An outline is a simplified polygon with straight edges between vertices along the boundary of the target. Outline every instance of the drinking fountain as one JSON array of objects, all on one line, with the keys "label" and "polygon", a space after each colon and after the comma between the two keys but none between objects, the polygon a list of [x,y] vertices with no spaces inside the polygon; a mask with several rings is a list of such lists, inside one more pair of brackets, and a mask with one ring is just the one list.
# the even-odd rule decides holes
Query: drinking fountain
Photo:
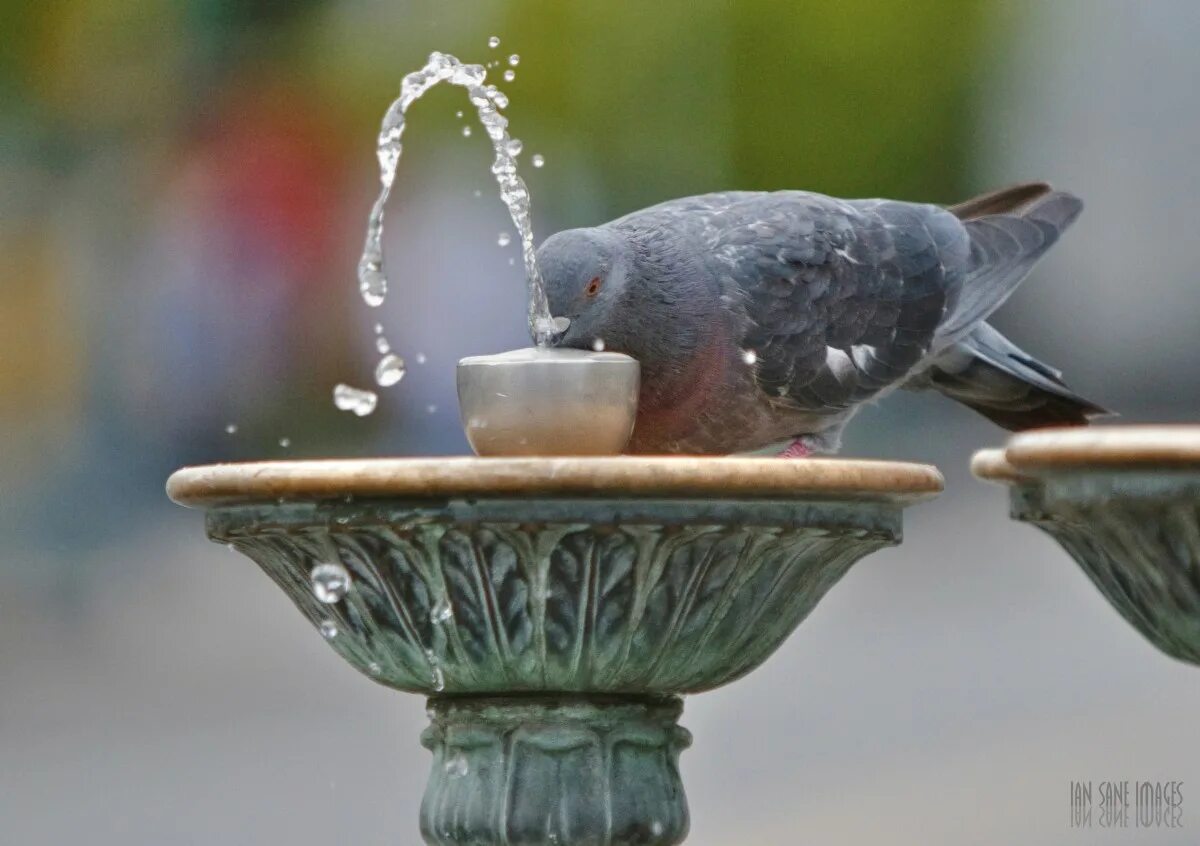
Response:
[{"label": "drinking fountain", "polygon": [[[421,835],[431,845],[666,846],[684,841],[690,818],[677,760],[692,738],[679,723],[684,697],[733,682],[766,661],[856,560],[900,541],[902,510],[941,491],[942,477],[932,466],[867,460],[591,455],[525,455],[480,457],[344,459],[219,464],[181,469],[168,479],[168,494],[179,504],[205,510],[207,536],[248,556],[281,588],[336,653],[373,682],[428,697],[429,726],[420,739],[433,758],[420,816]],[[579,374],[537,358],[527,379],[467,360],[458,372],[464,418],[487,416],[496,384],[522,384],[521,412],[539,419],[555,410],[554,383],[577,385]],[[594,451],[596,428],[542,423],[537,432],[559,452],[570,451],[562,433],[577,430],[580,451]],[[606,374],[607,392],[572,391],[576,406],[590,396],[637,403],[626,374]],[[488,444],[510,443],[518,417],[510,408],[504,418],[507,435]],[[624,413],[604,417],[616,428],[627,426]],[[602,356],[586,367],[622,368]]]}]

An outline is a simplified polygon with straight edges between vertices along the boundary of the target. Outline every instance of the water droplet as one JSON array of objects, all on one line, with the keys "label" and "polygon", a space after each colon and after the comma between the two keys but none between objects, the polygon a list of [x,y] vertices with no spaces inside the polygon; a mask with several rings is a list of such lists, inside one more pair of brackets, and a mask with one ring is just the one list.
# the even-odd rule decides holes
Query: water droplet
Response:
[{"label": "water droplet", "polygon": [[742,357],[743,361],[748,365],[754,365],[758,359],[756,351],[751,349],[743,350]]},{"label": "water droplet", "polygon": [[508,246],[511,242],[511,235],[507,232],[502,232],[498,234],[497,242],[500,247],[504,247]]},{"label": "water droplet", "polygon": [[317,565],[310,571],[310,580],[314,596],[321,602],[325,604],[334,604],[342,600],[350,590],[351,584],[351,576],[344,566],[338,563],[322,563]]},{"label": "water droplet", "polygon": [[453,616],[453,609],[448,600],[443,599],[437,603],[431,611],[430,616],[431,621],[435,624],[440,624],[450,620]]},{"label": "water droplet", "polygon": [[378,353],[382,355],[390,352],[390,345],[387,339],[383,335],[376,338],[375,345]]},{"label": "water droplet", "polygon": [[655,819],[651,824],[651,835],[657,837],[663,835],[664,828],[663,823]]},{"label": "water droplet", "polygon": [[472,134],[472,128],[468,125],[463,126],[461,132],[464,137],[470,137]]},{"label": "water droplet", "polygon": [[367,668],[370,674],[377,676],[382,673],[382,669],[381,665],[377,662],[373,662],[375,661],[369,663]]},{"label": "water droplet", "polygon": [[534,154],[531,158],[531,162],[532,166],[536,168],[540,168],[544,166],[545,162],[544,156],[541,154]]},{"label": "water droplet", "polygon": [[431,680],[434,690],[440,692],[444,690],[445,684],[444,673],[436,655],[431,649],[426,649],[425,653],[430,666]]},{"label": "water droplet", "polygon": [[520,154],[523,149],[523,142],[519,139],[510,139],[507,143],[505,149],[510,157],[515,158]]},{"label": "water droplet", "polygon": [[601,338],[595,338],[592,343],[592,349],[597,352],[602,352],[605,348],[605,341]]},{"label": "water droplet", "polygon": [[418,352],[415,357],[416,363],[419,364],[425,364],[427,360],[426,354]]},{"label": "water droplet", "polygon": [[426,408],[427,413],[431,415],[437,413],[437,406],[433,404],[428,404]]},{"label": "water droplet", "polygon": [[456,117],[460,119],[463,118],[464,114],[462,110],[458,110],[457,112],[456,110]]},{"label": "water droplet", "polygon": [[508,59],[509,65],[514,67],[520,64],[520,58],[519,54],[512,54]]},{"label": "water droplet", "polygon": [[516,75],[514,70],[509,69],[504,71],[503,77],[505,81],[510,82],[514,81]]},{"label": "water droplet", "polygon": [[508,260],[508,265],[511,266],[515,266],[515,258],[511,256]]},{"label": "water droplet", "polygon": [[319,627],[321,635],[327,640],[331,640],[338,635],[338,629],[335,623],[331,620],[326,619],[321,622]]},{"label": "water droplet", "polygon": [[482,191],[479,189],[475,189],[473,192],[473,197],[478,198],[482,197]]},{"label": "water droplet", "polygon": [[292,438],[279,438],[279,445],[285,449],[286,449],[292,445]]},{"label": "water droplet", "polygon": [[535,323],[535,328],[538,333],[548,335],[559,334],[566,331],[570,325],[570,319],[563,316],[556,316],[548,319],[543,317],[537,319]]},{"label": "water droplet", "polygon": [[360,286],[360,292],[365,302],[372,307],[378,307],[384,300],[387,289],[387,281],[383,272],[381,256],[377,258],[364,256],[358,267],[358,275]]},{"label": "water droplet", "polygon": [[376,323],[374,326],[374,332],[378,335],[383,333],[384,329],[383,325],[380,323]]},{"label": "water droplet", "polygon": [[376,368],[375,377],[378,384],[385,387],[398,383],[406,373],[406,368],[404,360],[395,354],[387,354],[380,360]]},{"label": "water droplet", "polygon": [[225,545],[228,551],[235,552],[237,551],[236,546],[232,543],[227,543]]},{"label": "water droplet", "polygon": [[501,44],[500,40],[498,36],[491,36],[488,40],[488,46],[493,49],[497,48]]},{"label": "water droplet", "polygon": [[462,777],[468,774],[469,770],[469,764],[464,754],[460,750],[445,761],[445,771],[453,778]]},{"label": "water droplet", "polygon": [[370,415],[376,408],[378,397],[373,391],[355,388],[345,384],[339,384],[333,389],[334,403],[339,410],[350,411],[360,417]]},{"label": "water droplet", "polygon": [[225,426],[225,432],[231,435],[236,434],[238,430],[238,426],[234,423],[230,423]]}]

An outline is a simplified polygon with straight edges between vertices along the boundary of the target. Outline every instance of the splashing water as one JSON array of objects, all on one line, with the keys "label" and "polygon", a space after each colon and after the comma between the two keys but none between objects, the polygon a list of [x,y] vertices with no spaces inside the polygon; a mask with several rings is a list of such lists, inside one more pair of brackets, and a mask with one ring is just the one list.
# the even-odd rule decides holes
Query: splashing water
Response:
[{"label": "splashing water", "polygon": [[465,776],[469,773],[469,764],[467,759],[463,753],[459,751],[445,761],[444,767],[446,772],[453,778]]},{"label": "splashing water", "polygon": [[[388,289],[382,246],[384,209],[394,181],[402,150],[402,138],[406,124],[405,116],[409,107],[435,85],[445,82],[465,88],[494,149],[494,160],[491,169],[520,238],[528,286],[528,316],[531,332],[538,344],[546,344],[551,330],[550,317],[541,278],[536,263],[527,186],[517,172],[516,158],[522,148],[508,135],[508,120],[501,110],[508,106],[508,97],[493,85],[486,85],[487,69],[478,64],[465,65],[452,55],[433,52],[424,68],[408,75],[402,81],[400,95],[391,105],[384,116],[378,138],[377,157],[379,162],[381,190],[370,213],[363,253],[358,268],[360,292],[370,307],[382,305]],[[497,37],[488,41],[494,47],[500,43]]]},{"label": "splashing water", "polygon": [[323,604],[335,604],[343,599],[349,591],[351,586],[351,575],[340,563],[322,563],[314,566],[310,573],[310,581],[315,598]]},{"label": "splashing water", "polygon": [[453,616],[453,609],[449,602],[443,599],[437,603],[431,611],[430,616],[431,622],[436,625],[449,621]]},{"label": "splashing water", "polygon": [[406,365],[402,358],[394,354],[387,354],[378,363],[375,374],[376,381],[380,386],[387,387],[397,383],[406,375]]},{"label": "splashing water", "polygon": [[373,391],[355,388],[345,384],[338,384],[334,390],[334,404],[340,410],[352,412],[360,417],[370,415],[375,409],[379,398]]},{"label": "splashing water", "polygon": [[439,661],[433,650],[426,648],[425,653],[429,665],[432,685],[435,691],[440,692],[445,689],[445,679],[443,670]]}]

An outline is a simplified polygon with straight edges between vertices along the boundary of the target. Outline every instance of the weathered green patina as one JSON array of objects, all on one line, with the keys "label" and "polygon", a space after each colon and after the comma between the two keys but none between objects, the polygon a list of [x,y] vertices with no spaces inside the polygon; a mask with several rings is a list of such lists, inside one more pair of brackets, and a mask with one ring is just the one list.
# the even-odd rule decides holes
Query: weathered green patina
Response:
[{"label": "weathered green patina", "polygon": [[1010,493],[1013,517],[1036,526],[1059,542],[1114,608],[1156,647],[1174,658],[1200,665],[1200,473],[1166,474],[1097,472],[1069,474],[1014,485]]},{"label": "weathered green patina", "polygon": [[1027,434],[1013,439],[1007,452],[989,451],[977,455],[972,467],[978,476],[1009,484],[1012,517],[1036,526],[1059,542],[1118,613],[1164,654],[1200,665],[1200,430],[1195,427],[1132,427]]}]

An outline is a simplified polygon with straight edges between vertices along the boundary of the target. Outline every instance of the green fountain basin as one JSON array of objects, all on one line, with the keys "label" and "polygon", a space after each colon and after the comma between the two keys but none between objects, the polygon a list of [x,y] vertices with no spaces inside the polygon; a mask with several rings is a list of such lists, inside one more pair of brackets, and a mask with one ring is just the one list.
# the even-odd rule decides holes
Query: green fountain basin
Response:
[{"label": "green fountain basin", "polygon": [[1004,450],[986,450],[975,455],[971,468],[977,476],[1009,485],[1012,517],[1035,525],[1059,542],[1118,613],[1166,655],[1200,665],[1200,426],[1124,426],[1036,432],[1014,436]]},{"label": "green fountain basin", "polygon": [[[376,682],[430,697],[432,724],[422,740],[435,756],[422,813],[422,835],[430,844],[671,844],[683,841],[689,820],[676,762],[690,735],[677,725],[681,694],[704,691],[736,679],[764,662],[856,560],[901,540],[901,509],[941,490],[941,476],[931,467],[870,461],[622,457],[618,458],[394,459],[220,465],[180,470],[167,485],[176,502],[206,509],[208,535],[248,555],[275,581],[341,657]],[[351,575],[352,588],[330,605],[315,596],[309,575],[314,566],[337,562]]]}]

